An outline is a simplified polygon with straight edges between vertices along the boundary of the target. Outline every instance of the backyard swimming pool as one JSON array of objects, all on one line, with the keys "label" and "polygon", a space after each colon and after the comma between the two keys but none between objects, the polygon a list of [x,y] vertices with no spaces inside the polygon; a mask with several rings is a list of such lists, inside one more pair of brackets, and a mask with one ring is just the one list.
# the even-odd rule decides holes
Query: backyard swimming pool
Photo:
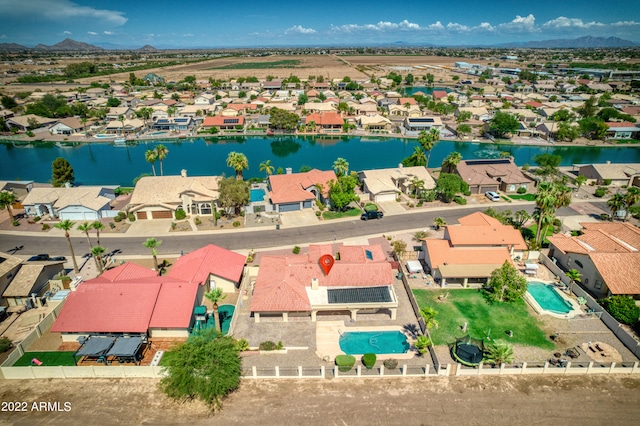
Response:
[{"label": "backyard swimming pool", "polygon": [[118,135],[112,134],[97,134],[92,137],[99,139],[111,139],[116,137]]},{"label": "backyard swimming pool", "polygon": [[567,314],[573,310],[573,308],[570,303],[563,298],[552,285],[539,282],[529,282],[527,291],[542,309],[555,313],[562,314]]},{"label": "backyard swimming pool", "polygon": [[250,190],[250,202],[260,202],[264,201],[264,197],[266,194],[265,190],[260,188],[254,188]]},{"label": "backyard swimming pool", "polygon": [[392,354],[407,353],[411,346],[407,341],[406,335],[399,331],[374,331],[370,332],[343,332],[339,340],[339,344],[342,351],[350,355],[370,353],[381,354]]},{"label": "backyard swimming pool", "polygon": [[169,132],[163,131],[156,131],[149,133],[149,136],[153,136],[164,135],[168,133]]}]

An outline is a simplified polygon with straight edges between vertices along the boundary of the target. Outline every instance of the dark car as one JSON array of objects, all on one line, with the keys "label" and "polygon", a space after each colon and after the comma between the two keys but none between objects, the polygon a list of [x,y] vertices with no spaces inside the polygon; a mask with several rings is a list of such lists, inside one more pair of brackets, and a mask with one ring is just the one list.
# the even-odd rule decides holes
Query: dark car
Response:
[{"label": "dark car", "polygon": [[51,261],[66,261],[66,257],[64,256],[55,256],[57,257],[52,257],[47,260]]},{"label": "dark car", "polygon": [[378,219],[382,218],[383,216],[383,212],[377,211],[368,211],[361,214],[361,220]]},{"label": "dark car", "polygon": [[50,258],[48,254],[38,254],[29,258],[28,261],[45,261],[50,260]]}]

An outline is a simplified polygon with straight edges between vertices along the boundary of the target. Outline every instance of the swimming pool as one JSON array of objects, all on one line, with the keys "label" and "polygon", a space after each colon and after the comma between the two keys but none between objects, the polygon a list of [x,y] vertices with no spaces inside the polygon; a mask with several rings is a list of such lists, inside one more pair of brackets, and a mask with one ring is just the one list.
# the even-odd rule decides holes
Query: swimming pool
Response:
[{"label": "swimming pool", "polygon": [[250,190],[250,202],[260,202],[264,201],[264,197],[266,194],[265,190],[260,188],[254,188]]},{"label": "swimming pool", "polygon": [[149,133],[150,136],[154,136],[167,134],[167,132],[165,131],[157,131]]},{"label": "swimming pool", "polygon": [[410,348],[410,346],[405,335],[399,331],[374,331],[370,332],[343,332],[339,340],[340,349],[348,355],[371,353],[380,354],[392,354],[407,353]]},{"label": "swimming pool", "polygon": [[567,314],[573,310],[573,308],[570,303],[563,298],[552,285],[546,284],[539,282],[528,282],[528,292],[541,308],[548,311],[561,314]]},{"label": "swimming pool", "polygon": [[114,134],[97,134],[93,136],[94,138],[103,139],[109,139],[114,138],[117,136]]}]

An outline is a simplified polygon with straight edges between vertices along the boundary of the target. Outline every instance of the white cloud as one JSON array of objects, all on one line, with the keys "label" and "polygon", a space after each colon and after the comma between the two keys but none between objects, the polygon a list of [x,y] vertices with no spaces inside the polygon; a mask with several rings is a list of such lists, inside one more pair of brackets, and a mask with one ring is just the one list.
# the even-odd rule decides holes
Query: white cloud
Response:
[{"label": "white cloud", "polygon": [[315,29],[311,28],[306,28],[300,25],[295,25],[285,30],[284,34],[291,34],[295,33],[300,34],[316,34],[317,32]]},{"label": "white cloud", "polygon": [[486,22],[482,22],[479,26],[475,27],[480,30],[493,31],[495,30],[495,27],[490,24],[491,23]]},{"label": "white cloud", "polygon": [[640,24],[640,22],[634,21],[620,21],[613,23],[610,25],[615,26],[639,26]]},{"label": "white cloud", "polygon": [[331,30],[334,31],[348,32],[349,33],[359,31],[374,31],[381,32],[402,30],[400,31],[420,31],[425,29],[418,24],[406,20],[397,23],[386,21],[381,21],[375,24],[346,24],[338,26],[331,26]]},{"label": "white cloud", "polygon": [[115,32],[108,31],[104,31],[104,34],[107,35],[113,35],[114,33]]},{"label": "white cloud", "polygon": [[427,27],[429,30],[433,30],[444,31],[445,29],[445,28],[440,21],[435,22],[437,23],[432,24]]},{"label": "white cloud", "polygon": [[601,27],[605,25],[594,21],[585,23],[581,19],[577,18],[569,18],[562,16],[558,17],[558,18],[551,20],[541,25],[545,28],[552,28],[556,29],[563,28],[582,28]]},{"label": "white cloud", "polygon": [[532,13],[525,17],[518,15],[510,22],[506,23],[502,23],[497,26],[500,30],[507,32],[534,32],[537,30],[535,26],[535,17]]},{"label": "white cloud", "polygon": [[63,31],[63,34],[66,35],[70,35],[73,33],[69,31]]},{"label": "white cloud", "polygon": [[446,27],[448,29],[446,30],[457,31],[468,31],[470,28],[468,26],[457,23],[455,23],[449,22]]},{"label": "white cloud", "polygon": [[97,34],[96,32],[89,31],[88,34],[96,36],[94,35],[98,35]]},{"label": "white cloud", "polygon": [[18,2],[11,0],[0,0],[0,15],[9,16],[19,16],[31,18],[41,18],[53,21],[84,20],[92,20],[94,24],[109,24],[115,26],[120,26],[125,24],[128,20],[121,11],[98,9],[88,6],[83,6],[69,0],[31,0]]}]

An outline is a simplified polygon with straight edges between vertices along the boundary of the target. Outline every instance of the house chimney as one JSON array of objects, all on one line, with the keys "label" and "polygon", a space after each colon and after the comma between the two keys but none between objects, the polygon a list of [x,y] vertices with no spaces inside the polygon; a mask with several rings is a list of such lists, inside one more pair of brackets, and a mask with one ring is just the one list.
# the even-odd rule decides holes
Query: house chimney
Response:
[{"label": "house chimney", "polygon": [[319,280],[316,278],[312,278],[311,283],[311,289],[314,290],[318,290],[319,288]]},{"label": "house chimney", "polygon": [[182,169],[181,172],[181,176],[184,178],[188,177],[187,176],[187,171],[186,169]]},{"label": "house chimney", "polygon": [[287,167],[286,170],[286,174],[292,174],[292,169],[291,167]]}]

